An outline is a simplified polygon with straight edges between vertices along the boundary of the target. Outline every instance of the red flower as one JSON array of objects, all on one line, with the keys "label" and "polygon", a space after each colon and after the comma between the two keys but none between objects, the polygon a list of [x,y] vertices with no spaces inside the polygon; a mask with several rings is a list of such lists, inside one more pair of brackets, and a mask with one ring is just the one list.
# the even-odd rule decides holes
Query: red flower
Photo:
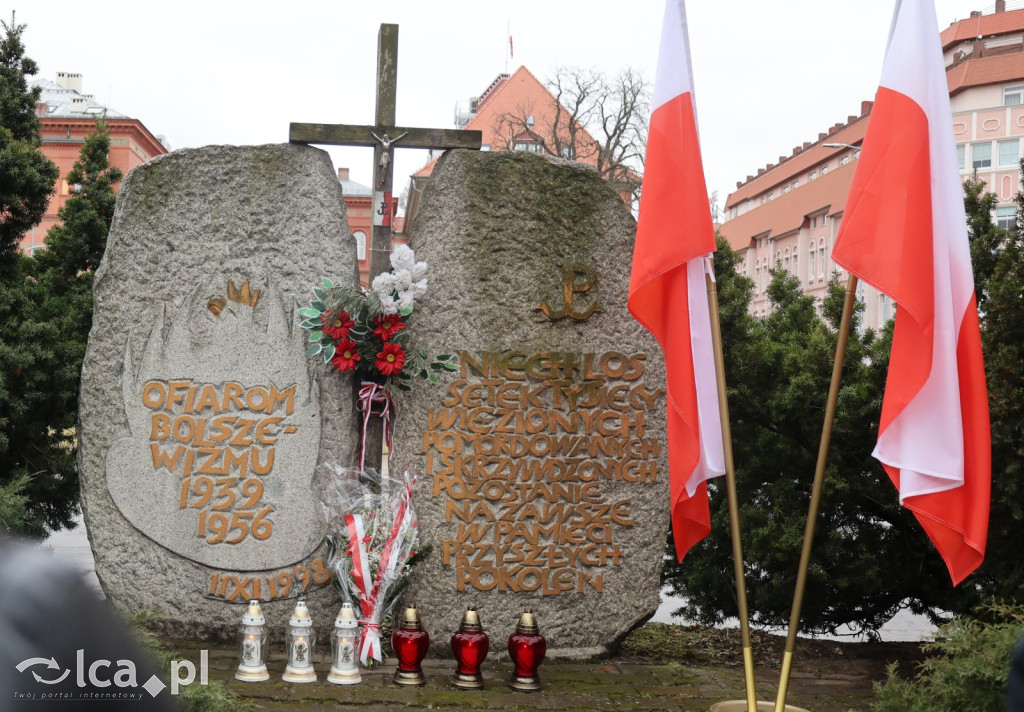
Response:
[{"label": "red flower", "polygon": [[385,376],[391,376],[401,371],[404,366],[406,355],[404,350],[399,344],[389,343],[385,343],[382,351],[377,354],[377,359],[375,363],[376,368]]},{"label": "red flower", "polygon": [[360,359],[355,343],[345,338],[338,342],[334,356],[331,360],[332,365],[341,372],[353,370]]},{"label": "red flower", "polygon": [[342,311],[332,313],[326,313],[321,316],[321,320],[323,324],[323,331],[331,338],[337,340],[347,340],[349,335],[350,328],[354,326],[354,322],[351,318],[349,313]]},{"label": "red flower", "polygon": [[403,323],[398,315],[378,315],[375,319],[378,328],[373,331],[373,334],[380,337],[383,341],[387,341],[399,331],[405,328],[405,324]]},{"label": "red flower", "polygon": [[365,543],[369,543],[372,541],[372,537],[367,535],[363,537],[363,542]]}]

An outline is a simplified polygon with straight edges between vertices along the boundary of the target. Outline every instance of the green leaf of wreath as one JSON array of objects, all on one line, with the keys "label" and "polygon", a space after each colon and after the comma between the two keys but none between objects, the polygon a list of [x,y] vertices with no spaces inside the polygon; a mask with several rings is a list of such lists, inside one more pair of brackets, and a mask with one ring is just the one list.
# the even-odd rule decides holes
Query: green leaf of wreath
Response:
[{"label": "green leaf of wreath", "polygon": [[322,314],[322,312],[310,307],[304,307],[299,309],[299,314],[306,317],[311,318],[319,318]]},{"label": "green leaf of wreath", "polygon": [[306,357],[310,357],[314,356],[318,354],[322,351],[323,347],[319,341],[310,345],[307,349],[305,353]]}]

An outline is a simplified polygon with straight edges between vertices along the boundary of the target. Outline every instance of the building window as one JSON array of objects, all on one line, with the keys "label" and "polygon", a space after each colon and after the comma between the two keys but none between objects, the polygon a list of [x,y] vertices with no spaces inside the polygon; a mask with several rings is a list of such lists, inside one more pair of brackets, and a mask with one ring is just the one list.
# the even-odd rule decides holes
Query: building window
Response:
[{"label": "building window", "polygon": [[367,259],[367,235],[359,230],[352,234],[356,241],[357,257],[358,260],[362,261]]},{"label": "building window", "polygon": [[812,245],[809,250],[809,262],[808,281],[813,282],[815,278],[816,260],[816,248]]},{"label": "building window", "polygon": [[785,270],[790,273],[790,258],[789,249],[787,248],[784,254],[784,261],[783,265]]},{"label": "building window", "polygon": [[992,148],[991,143],[972,144],[972,168],[975,169],[991,167],[991,156]]},{"label": "building window", "polygon": [[1020,86],[1008,87],[1004,89],[1004,106],[1019,105],[1024,103],[1024,85]]},{"label": "building window", "polygon": [[1019,161],[1019,139],[998,141],[999,157],[999,166],[1016,166]]},{"label": "building window", "polygon": [[956,146],[957,153],[958,167],[962,172],[965,168],[965,159],[966,147],[963,143]]},{"label": "building window", "polygon": [[849,161],[849,155],[845,155],[840,158],[840,165],[846,165]]},{"label": "building window", "polygon": [[884,325],[891,317],[891,308],[892,302],[889,296],[885,295],[884,293],[879,293],[879,307],[880,325]]},{"label": "building window", "polygon": [[1006,207],[996,207],[996,223],[998,227],[1006,229],[1012,229],[1016,224],[1016,209],[1013,205]]},{"label": "building window", "polygon": [[512,151],[522,151],[538,153],[542,153],[542,147],[540,143],[529,141],[517,141],[513,143]]},{"label": "building window", "polygon": [[808,179],[813,181],[817,176],[817,172],[815,171],[813,172],[811,172]]},{"label": "building window", "polygon": [[793,273],[799,280],[798,263],[798,253],[795,248],[792,257],[792,263]]},{"label": "building window", "polygon": [[827,165],[822,167],[820,172],[823,177],[828,171],[829,167]]},{"label": "building window", "polygon": [[826,260],[825,253],[825,245],[824,240],[819,240],[818,261],[819,262],[818,269],[818,279],[824,279],[825,275],[825,264]]}]

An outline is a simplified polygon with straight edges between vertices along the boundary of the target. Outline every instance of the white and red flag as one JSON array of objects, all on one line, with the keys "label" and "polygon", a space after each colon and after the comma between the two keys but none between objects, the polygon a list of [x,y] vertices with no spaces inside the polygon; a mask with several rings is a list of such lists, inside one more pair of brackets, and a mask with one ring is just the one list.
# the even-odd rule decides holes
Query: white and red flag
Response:
[{"label": "white and red flag", "polygon": [[723,442],[706,282],[715,240],[699,147],[684,0],[667,0],[665,11],[650,124],[628,303],[632,315],[660,341],[666,366],[668,447],[672,522],[677,555],[680,562],[690,548],[710,532],[710,514],[706,480],[725,473]]},{"label": "white and red flag", "polygon": [[989,512],[991,467],[988,401],[967,229],[942,52],[932,0],[897,0],[879,87],[833,255],[835,262],[894,299],[898,306],[878,439],[874,453],[899,491],[900,502],[915,515],[945,561],[955,585],[978,567],[984,558]]}]

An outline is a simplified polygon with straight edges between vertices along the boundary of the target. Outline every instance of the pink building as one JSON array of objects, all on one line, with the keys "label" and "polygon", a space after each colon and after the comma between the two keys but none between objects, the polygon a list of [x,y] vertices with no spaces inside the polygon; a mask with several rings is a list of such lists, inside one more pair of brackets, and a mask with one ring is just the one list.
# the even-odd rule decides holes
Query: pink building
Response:
[{"label": "pink building", "polygon": [[[742,258],[737,270],[754,280],[755,291],[750,308],[754,315],[766,315],[771,307],[765,292],[770,282],[769,268],[780,266],[797,276],[805,292],[821,301],[831,274],[838,269],[831,259],[832,245],[837,234],[872,105],[862,101],[860,114],[837,124],[752,175],[737,183],[737,189],[725,201],[725,221],[719,229]],[[1005,1],[998,1],[993,15],[972,14],[970,18],[954,23],[940,34],[945,55],[953,119],[962,179],[976,171],[1000,200],[993,218],[1001,227],[1013,224],[1024,133],[1024,10],[1005,11]],[[878,329],[893,316],[895,307],[890,298],[861,283],[857,294],[865,303],[864,325]]]}]

